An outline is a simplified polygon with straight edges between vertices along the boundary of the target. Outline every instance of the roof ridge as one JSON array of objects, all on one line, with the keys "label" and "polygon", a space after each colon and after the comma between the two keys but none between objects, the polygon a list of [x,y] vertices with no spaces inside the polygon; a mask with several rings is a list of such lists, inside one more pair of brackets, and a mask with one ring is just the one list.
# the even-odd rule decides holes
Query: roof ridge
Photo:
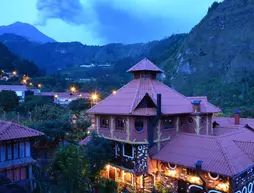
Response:
[{"label": "roof ridge", "polygon": [[219,136],[218,138],[217,136],[216,141],[218,144],[221,150],[223,155],[226,160],[226,164],[228,165],[231,172],[231,175],[236,173],[236,172],[231,162],[231,161],[227,155],[226,151],[223,146],[221,142]]},{"label": "roof ridge", "polygon": [[4,121],[0,121],[5,124],[1,127],[0,128],[0,135],[1,135],[10,127],[12,123],[10,122],[5,121],[7,122]]},{"label": "roof ridge", "polygon": [[[242,143],[247,144],[245,143],[250,143],[254,145],[254,142],[252,141],[246,141],[232,140],[237,146],[237,147],[241,149],[242,152],[244,152],[244,154],[248,157],[254,162],[254,150],[253,152],[251,155],[249,155],[240,147],[238,143]],[[254,147],[252,148],[254,149]]]},{"label": "roof ridge", "polygon": [[[97,104],[93,106],[89,109],[87,111],[88,113],[91,109],[92,111],[97,105],[102,103],[104,101],[113,96],[113,94],[111,94],[104,99],[97,103]],[[126,87],[130,84],[134,82],[132,81],[136,81],[136,79],[135,79],[131,81],[130,82],[123,86],[119,89],[116,91],[118,92],[125,88]]]},{"label": "roof ridge", "polygon": [[136,92],[131,105],[130,112],[128,113],[132,113],[133,112],[135,103],[138,93],[141,83],[141,79],[137,79],[139,80],[136,90]]}]

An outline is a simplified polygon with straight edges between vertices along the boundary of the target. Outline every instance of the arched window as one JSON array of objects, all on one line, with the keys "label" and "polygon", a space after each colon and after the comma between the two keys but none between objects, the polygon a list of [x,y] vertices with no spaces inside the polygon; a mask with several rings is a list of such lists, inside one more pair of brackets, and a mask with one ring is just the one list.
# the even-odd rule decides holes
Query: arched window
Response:
[{"label": "arched window", "polygon": [[139,132],[142,132],[144,129],[144,120],[139,118],[135,119],[135,130]]}]

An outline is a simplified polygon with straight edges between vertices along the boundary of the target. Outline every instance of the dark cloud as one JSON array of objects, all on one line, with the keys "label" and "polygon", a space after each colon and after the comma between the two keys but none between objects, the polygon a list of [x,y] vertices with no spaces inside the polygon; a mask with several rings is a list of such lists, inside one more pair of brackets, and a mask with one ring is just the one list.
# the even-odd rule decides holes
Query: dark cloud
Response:
[{"label": "dark cloud", "polygon": [[92,0],[86,1],[90,3],[89,8],[85,8],[83,4],[78,0],[37,0],[37,8],[39,12],[39,24],[45,24],[47,20],[53,18],[57,18],[62,20],[67,23],[75,25],[90,25],[90,29],[100,38],[104,40],[104,43],[118,42],[127,43],[146,42],[151,40],[160,39],[166,36],[171,35],[172,31],[177,30],[172,27],[171,22],[167,19],[157,16],[139,15],[133,14],[132,10],[122,9],[114,5],[112,0]]},{"label": "dark cloud", "polygon": [[89,22],[88,15],[85,14],[85,10],[80,1],[78,0],[37,0],[37,4],[36,5],[37,9],[39,12],[37,24],[40,25],[46,25],[46,21],[49,19],[60,19],[68,23],[72,24],[76,24],[78,25],[83,24]]},{"label": "dark cloud", "polygon": [[148,18],[144,15],[143,17],[138,18],[129,12],[125,11],[121,9],[118,9],[111,4],[104,2],[98,3],[93,5],[93,7],[97,15],[97,20],[99,24],[97,28],[99,35],[105,38],[107,42],[115,42],[132,43],[157,39],[163,38],[164,36],[169,35],[169,30],[166,26],[168,21],[163,20],[159,18]]}]

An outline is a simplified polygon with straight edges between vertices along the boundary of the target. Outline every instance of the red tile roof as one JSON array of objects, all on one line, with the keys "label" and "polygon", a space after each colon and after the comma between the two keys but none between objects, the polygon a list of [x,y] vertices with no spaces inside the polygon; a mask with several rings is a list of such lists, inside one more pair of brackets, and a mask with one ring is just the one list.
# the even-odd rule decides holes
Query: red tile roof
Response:
[{"label": "red tile roof", "polygon": [[219,174],[228,176],[232,176],[241,172],[254,165],[254,132],[250,131],[245,128],[240,128],[237,130],[233,129],[232,132],[223,135],[217,136],[213,136],[201,135],[185,133],[177,133],[167,144],[163,149],[153,156],[153,159],[176,164],[188,167],[195,168],[195,163],[199,160],[203,161],[202,169],[208,171],[215,172]]},{"label": "red tile roof", "polygon": [[142,60],[127,71],[128,72],[143,71],[152,71],[162,73],[163,71],[149,60],[146,58],[145,58]]},{"label": "red tile roof", "polygon": [[[153,79],[145,78],[141,78],[139,79],[135,79],[117,91],[116,94],[111,94],[111,95],[88,110],[88,113],[95,114],[117,114],[128,115],[130,114],[137,115],[137,111],[136,108],[138,104],[139,104],[147,93],[156,105],[157,101],[157,93],[160,93],[162,98],[162,114],[175,114],[192,113],[192,106],[190,98],[187,98],[171,88],[165,85],[161,82],[157,80]],[[220,112],[220,110],[204,100],[201,110],[207,113],[213,113]],[[149,109],[145,110],[143,115],[147,116],[147,111],[152,115],[153,115],[151,111],[155,110]],[[138,113],[139,116],[143,114]],[[138,110],[139,112],[142,110]]]},{"label": "red tile roof", "polygon": [[192,97],[187,97],[192,103],[195,100],[201,100],[200,106],[201,112],[221,112],[221,109],[208,102],[207,97],[205,96],[196,96]]},{"label": "red tile roof", "polygon": [[24,138],[34,137],[44,135],[43,133],[33,129],[11,122],[4,121],[0,121],[0,141],[15,139]]}]

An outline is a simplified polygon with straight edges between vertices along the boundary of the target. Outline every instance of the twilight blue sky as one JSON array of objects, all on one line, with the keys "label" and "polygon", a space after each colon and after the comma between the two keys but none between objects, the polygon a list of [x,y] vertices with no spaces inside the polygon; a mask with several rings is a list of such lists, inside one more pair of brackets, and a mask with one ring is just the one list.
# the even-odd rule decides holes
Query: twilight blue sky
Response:
[{"label": "twilight blue sky", "polygon": [[42,32],[56,40],[61,42],[74,41],[79,41],[85,44],[93,45],[117,42],[127,43],[146,42],[150,40],[161,39],[172,34],[185,32],[189,32],[205,15],[208,8],[214,0],[0,0],[0,25],[7,25],[18,21],[28,23],[34,25]]}]

